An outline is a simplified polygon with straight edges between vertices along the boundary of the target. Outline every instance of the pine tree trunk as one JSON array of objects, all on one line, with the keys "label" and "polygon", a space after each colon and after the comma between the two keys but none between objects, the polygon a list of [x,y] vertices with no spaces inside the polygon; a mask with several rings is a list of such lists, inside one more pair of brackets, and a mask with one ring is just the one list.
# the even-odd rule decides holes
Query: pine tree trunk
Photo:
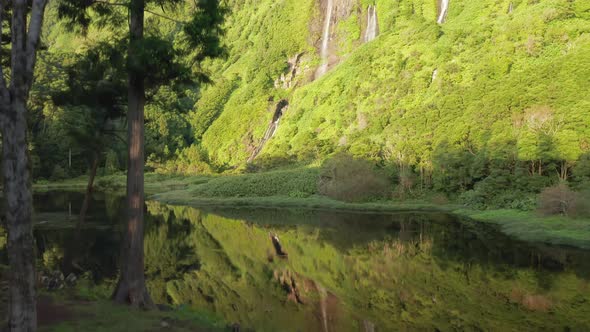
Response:
[{"label": "pine tree trunk", "polygon": [[[127,185],[127,214],[128,222],[126,234],[123,243],[120,275],[118,283],[113,296],[115,301],[130,304],[135,307],[150,308],[155,307],[147,291],[144,272],[144,116],[145,94],[144,74],[134,68],[129,68],[128,107],[127,119],[128,123],[128,162]],[[130,62],[137,64],[136,53],[137,42],[143,39],[144,9],[144,0],[132,0],[130,8],[130,37],[129,54]]]},{"label": "pine tree trunk", "polygon": [[34,242],[32,232],[32,196],[30,185],[26,137],[26,105],[24,100],[13,100],[10,106],[10,119],[2,124],[2,153],[4,184],[4,192],[6,203],[6,220],[8,231],[8,255],[10,267],[9,272],[10,285],[9,296],[9,331],[19,331],[27,332],[36,330],[37,323],[35,295],[35,267]]}]

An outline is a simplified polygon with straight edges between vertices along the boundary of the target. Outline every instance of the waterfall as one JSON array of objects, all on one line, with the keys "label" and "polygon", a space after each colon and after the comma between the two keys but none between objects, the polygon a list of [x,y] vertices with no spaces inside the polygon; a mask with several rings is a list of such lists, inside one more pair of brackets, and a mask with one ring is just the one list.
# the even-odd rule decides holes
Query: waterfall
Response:
[{"label": "waterfall", "polygon": [[510,2],[508,12],[509,14],[513,12],[513,2]]},{"label": "waterfall", "polygon": [[439,0],[440,2],[440,11],[437,23],[440,24],[444,23],[445,21],[449,6],[449,1],[451,0]]},{"label": "waterfall", "polygon": [[431,80],[431,84],[433,83],[436,78],[438,74],[438,69],[434,69],[432,73]]},{"label": "waterfall", "polygon": [[327,0],[326,12],[325,17],[323,33],[322,38],[322,43],[320,53],[322,63],[316,72],[315,77],[318,78],[324,75],[328,69],[329,61],[329,49],[330,31],[332,18],[333,6],[333,0]]},{"label": "waterfall", "polygon": [[277,106],[273,117],[265,133],[257,147],[253,151],[251,155],[247,161],[252,162],[262,150],[268,140],[272,138],[275,134],[278,128],[281,117],[288,108],[288,101],[282,100]]},{"label": "waterfall", "polygon": [[368,18],[367,19],[367,26],[365,34],[364,39],[365,42],[369,42],[375,39],[378,33],[378,25],[376,7],[375,5],[369,5],[367,11]]}]

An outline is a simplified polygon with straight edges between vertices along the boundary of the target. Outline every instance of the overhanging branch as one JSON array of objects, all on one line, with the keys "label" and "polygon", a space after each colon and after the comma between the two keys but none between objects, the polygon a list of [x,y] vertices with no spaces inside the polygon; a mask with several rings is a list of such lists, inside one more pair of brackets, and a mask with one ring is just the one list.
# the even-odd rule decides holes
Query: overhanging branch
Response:
[{"label": "overhanging branch", "polygon": [[[186,22],[181,21],[153,11],[144,8],[144,12],[149,13],[155,16],[169,20],[176,23],[185,24]],[[92,3],[97,4],[101,4],[113,6],[119,6],[129,8],[129,4],[125,3],[117,2],[112,2],[101,0],[97,0]]]}]

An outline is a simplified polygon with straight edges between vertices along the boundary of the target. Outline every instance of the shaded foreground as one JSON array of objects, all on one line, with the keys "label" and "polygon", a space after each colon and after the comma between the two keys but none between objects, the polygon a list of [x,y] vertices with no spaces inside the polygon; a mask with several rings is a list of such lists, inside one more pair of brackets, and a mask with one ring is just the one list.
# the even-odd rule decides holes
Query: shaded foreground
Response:
[{"label": "shaded foreground", "polygon": [[[156,303],[171,305],[173,317],[181,317],[195,325],[224,329],[234,324],[259,331],[282,330],[338,331],[419,329],[460,330],[588,330],[590,326],[590,255],[588,251],[529,244],[512,239],[486,224],[464,223],[448,215],[437,213],[357,214],[326,211],[258,209],[200,209],[166,205],[151,200],[147,203],[145,249],[147,286]],[[76,320],[49,326],[50,330],[109,329],[120,319],[139,322],[127,327],[127,331],[157,330],[164,313],[138,314],[115,309],[107,300],[114,286],[121,235],[119,216],[122,202],[113,195],[97,195],[91,207],[87,225],[82,229],[80,241],[71,241],[76,233],[67,220],[67,207],[82,201],[78,194],[51,194],[37,197],[37,216],[44,218],[35,231],[42,273],[66,269],[64,256],[75,251],[75,272],[79,277],[77,285],[52,292],[60,305],[60,298],[72,298],[89,304],[76,304]],[[111,314],[100,310],[117,310],[114,320],[87,320],[86,317],[107,317]],[[284,255],[279,255],[269,234],[278,237]]]}]

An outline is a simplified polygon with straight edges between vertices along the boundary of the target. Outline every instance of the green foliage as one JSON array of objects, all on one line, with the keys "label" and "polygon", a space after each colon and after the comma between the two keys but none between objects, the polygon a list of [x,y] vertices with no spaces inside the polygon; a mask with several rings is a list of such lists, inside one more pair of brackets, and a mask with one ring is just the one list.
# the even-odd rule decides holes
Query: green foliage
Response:
[{"label": "green foliage", "polygon": [[[381,35],[371,44],[358,47],[369,0],[353,4],[353,15],[336,22],[335,32],[339,51],[345,60],[324,78],[308,85],[304,67],[315,65],[315,52],[309,41],[318,37],[317,27],[322,17],[313,1],[285,1],[275,4],[238,2],[228,4],[230,10],[224,40],[229,46],[227,59],[204,62],[204,67],[210,70],[214,83],[200,92],[193,110],[186,118],[195,141],[209,155],[206,159],[221,169],[242,165],[268,125],[275,101],[286,96],[291,106],[283,118],[278,131],[258,158],[265,169],[298,161],[322,160],[337,150],[346,150],[357,157],[404,165],[404,190],[432,189],[453,195],[471,190],[469,201],[487,202],[486,206],[508,206],[530,209],[533,194],[554,181],[551,177],[564,161],[578,183],[584,182],[583,162],[576,162],[587,149],[588,117],[583,114],[589,103],[580,92],[587,88],[579,84],[587,76],[588,22],[584,19],[585,7],[558,0],[514,4],[514,12],[507,13],[508,2],[453,2],[446,24],[436,25],[437,5],[428,1],[417,0],[400,2],[376,1]],[[304,52],[294,89],[275,89],[272,82],[286,71],[286,59]],[[162,166],[167,159],[186,158],[175,150],[189,149],[191,141],[185,138],[186,145],[150,143]],[[153,118],[163,132],[153,131],[159,143],[175,133],[185,132],[187,126],[161,126],[164,120]],[[499,173],[510,173],[502,183],[496,183]],[[506,183],[516,184],[517,188],[507,188]],[[439,74],[432,80],[435,68]]]},{"label": "green foliage", "polygon": [[590,153],[586,153],[580,157],[580,158],[573,168],[572,172],[573,174],[573,180],[576,185],[581,188],[590,188]]},{"label": "green foliage", "polygon": [[295,197],[308,197],[318,192],[318,179],[319,173],[318,169],[309,168],[302,169],[275,171],[262,173],[246,174],[239,176],[226,176],[214,178],[206,183],[196,186],[191,193],[197,196],[214,197],[251,197],[279,196],[283,195]]},{"label": "green foliage", "polygon": [[354,159],[349,155],[340,154],[335,156],[324,163],[319,183],[319,192],[322,194],[332,198],[349,202],[355,202],[387,198],[391,192],[390,182],[388,178],[382,171],[375,169],[375,165],[365,160]]},{"label": "green foliage", "polygon": [[161,164],[153,161],[148,161],[148,166],[155,168],[158,173],[167,174],[197,175],[214,173],[208,162],[207,155],[205,152],[196,145],[192,145],[184,150],[177,150],[176,159],[167,161]]},{"label": "green foliage", "polygon": [[[536,194],[557,181],[556,173],[578,191],[590,185],[590,123],[588,94],[590,71],[590,17],[584,1],[554,0],[523,1],[453,0],[445,24],[436,24],[437,2],[430,0],[362,0],[349,2],[351,15],[335,14],[331,47],[341,63],[320,79],[312,80],[318,57],[323,15],[316,0],[257,1],[236,0],[227,2],[201,1],[196,3],[148,1],[148,8],[157,14],[146,13],[146,41],[137,47],[141,56],[138,63],[151,76],[146,111],[146,150],[151,168],[160,173],[200,174],[229,169],[255,171],[322,162],[340,150],[392,170],[389,183],[395,198],[441,193],[477,209],[506,208],[533,210]],[[127,64],[125,39],[127,1],[118,7],[97,5],[82,13],[69,0],[50,7],[47,34],[48,53],[40,58],[32,107],[38,124],[33,132],[32,158],[38,161],[34,172],[49,178],[56,163],[66,169],[65,157],[72,144],[61,139],[73,114],[76,126],[90,133],[95,117],[77,116],[87,109],[72,110],[46,98],[57,90],[70,99],[110,102],[124,91],[125,77],[120,72]],[[252,164],[244,165],[266,130],[279,100],[288,100],[289,108],[281,119],[278,129]],[[380,34],[373,42],[362,45],[368,5],[376,5]],[[236,178],[230,178],[219,193],[205,185],[196,193],[237,196],[258,192],[252,189],[239,189]],[[87,159],[80,148],[74,150],[74,166],[67,171],[72,175],[82,174]],[[272,194],[303,198],[318,190],[300,190],[295,186],[286,190],[267,190]],[[59,15],[85,27],[86,40],[68,30]],[[290,74],[288,60],[295,58],[297,63],[290,88],[282,88],[279,78]],[[58,63],[63,61],[70,70],[59,69]],[[120,144],[113,149],[122,158]],[[157,15],[174,16],[174,21]],[[227,46],[227,53],[220,48],[220,43]],[[209,76],[210,84],[200,86]],[[258,179],[264,176],[246,175]]]},{"label": "green foliage", "polygon": [[53,181],[57,181],[65,179],[67,175],[65,169],[63,168],[58,164],[59,165],[55,165],[52,171],[50,179]]}]

